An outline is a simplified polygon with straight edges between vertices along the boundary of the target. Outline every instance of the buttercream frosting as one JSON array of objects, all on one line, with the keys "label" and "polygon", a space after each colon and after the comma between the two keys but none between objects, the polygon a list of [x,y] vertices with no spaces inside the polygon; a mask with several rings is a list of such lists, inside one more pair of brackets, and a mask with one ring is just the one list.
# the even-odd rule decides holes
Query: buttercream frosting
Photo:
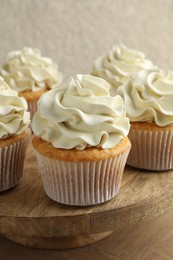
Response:
[{"label": "buttercream frosting", "polygon": [[19,92],[28,91],[39,91],[43,89],[50,89],[59,85],[62,81],[62,74],[58,70],[57,65],[53,63],[51,59],[46,57],[42,57],[40,50],[36,49],[28,48],[24,47],[22,50],[10,52],[7,56],[6,62],[5,63],[0,71],[1,75],[11,88]]},{"label": "buttercream frosting", "polygon": [[162,70],[156,69],[158,70],[143,70],[136,74],[133,79],[130,80],[123,85],[118,88],[117,94],[121,95],[124,101],[126,107],[127,115],[131,122],[153,122],[160,126],[164,126],[168,125],[173,124],[173,72],[169,71],[167,72]]},{"label": "buttercream frosting", "polygon": [[109,84],[103,79],[89,75],[77,75],[77,78],[71,80],[68,86],[61,87],[53,89],[42,95],[38,103],[38,109],[33,119],[32,128],[36,136],[40,136],[44,140],[51,143],[56,148],[70,149],[74,148],[81,150],[90,147],[112,148],[122,139],[128,134],[130,125],[129,124],[129,120],[126,116],[125,108],[121,96],[111,97],[109,91]]},{"label": "buttercream frosting", "polygon": [[94,64],[93,68],[92,75],[98,76],[103,78],[109,82],[113,88],[113,90],[111,87],[111,92],[114,92],[114,88],[116,88],[120,85],[124,83],[131,78],[131,76],[143,69],[149,69],[156,68],[150,60],[146,59],[145,54],[136,50],[128,48],[125,45],[121,44],[120,45],[116,45],[109,51],[108,55],[102,56],[97,59]]},{"label": "buttercream frosting", "polygon": [[21,134],[28,126],[30,122],[30,114],[27,110],[27,103],[25,99],[21,97],[19,97],[17,92],[11,89],[10,88],[0,76],[0,139],[3,139],[8,137],[14,134]]}]

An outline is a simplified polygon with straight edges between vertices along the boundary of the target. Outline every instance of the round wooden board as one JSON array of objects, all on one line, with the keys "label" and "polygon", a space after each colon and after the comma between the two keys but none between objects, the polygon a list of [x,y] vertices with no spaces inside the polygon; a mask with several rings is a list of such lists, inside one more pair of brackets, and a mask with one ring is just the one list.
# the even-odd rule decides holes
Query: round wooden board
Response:
[{"label": "round wooden board", "polygon": [[123,177],[119,193],[111,200],[103,204],[93,206],[81,207],[75,207],[59,204],[48,198],[44,191],[43,186],[36,159],[30,143],[27,153],[24,177],[19,185],[12,189],[0,194],[0,234],[11,240],[27,246],[49,249],[58,249],[78,247],[88,244],[101,239],[109,235],[114,230],[133,225],[139,222],[148,220],[157,216],[173,208],[173,171],[157,172],[151,172],[139,170],[130,167],[126,167]]}]

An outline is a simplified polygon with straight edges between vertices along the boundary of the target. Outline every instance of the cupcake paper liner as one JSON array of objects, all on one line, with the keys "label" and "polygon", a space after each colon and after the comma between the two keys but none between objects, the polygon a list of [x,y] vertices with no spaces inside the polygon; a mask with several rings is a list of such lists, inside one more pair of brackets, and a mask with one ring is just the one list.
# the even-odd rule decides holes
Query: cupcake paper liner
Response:
[{"label": "cupcake paper liner", "polygon": [[27,146],[29,138],[28,136],[23,139],[16,142],[7,146],[1,147],[0,148],[0,191],[4,191],[13,187],[17,185],[20,181],[23,175],[24,164],[24,160]]},{"label": "cupcake paper liner", "polygon": [[30,115],[31,121],[34,115],[37,110],[37,105],[38,99],[31,101],[27,101],[28,105],[28,110],[30,111]]},{"label": "cupcake paper liner", "polygon": [[41,171],[44,187],[46,194],[52,199],[56,201],[64,204],[81,206],[98,204],[109,200],[116,195],[119,190],[124,168],[127,158],[129,151],[119,155],[116,157],[98,161],[91,162],[66,162],[48,158],[35,151]]},{"label": "cupcake paper liner", "polygon": [[128,165],[143,169],[149,170],[158,171],[173,169],[173,132],[169,131],[154,131],[134,129],[131,128],[130,132],[129,133],[129,138],[132,144],[132,146],[127,162]]}]

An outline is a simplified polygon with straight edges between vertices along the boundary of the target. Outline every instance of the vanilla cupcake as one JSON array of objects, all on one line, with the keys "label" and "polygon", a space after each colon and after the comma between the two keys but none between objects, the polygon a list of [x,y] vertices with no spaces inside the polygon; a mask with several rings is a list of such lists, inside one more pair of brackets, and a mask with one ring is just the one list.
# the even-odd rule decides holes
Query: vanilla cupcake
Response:
[{"label": "vanilla cupcake", "polygon": [[132,148],[129,155],[127,163],[132,166],[143,169],[159,171],[173,169],[173,71],[166,72],[162,70],[143,70],[137,74],[133,79],[126,83],[118,89],[117,93],[122,96],[126,107],[127,115],[129,117],[131,124],[131,128],[129,134],[129,138],[132,143]]},{"label": "vanilla cupcake", "polygon": [[1,77],[0,80],[0,191],[4,191],[8,189],[13,187],[19,183],[22,177],[23,173],[24,161],[28,140],[31,132],[28,126],[30,122],[30,114],[27,110],[27,104],[24,98],[18,96],[17,92],[10,89],[8,85],[4,81]]},{"label": "vanilla cupcake", "polygon": [[38,109],[33,119],[32,128],[36,136],[33,140],[33,145],[39,164],[42,175],[45,191],[50,198],[58,202],[71,205],[91,205],[105,202],[115,196],[119,189],[124,168],[131,145],[127,137],[129,130],[129,121],[125,114],[125,108],[121,96],[111,97],[109,93],[109,84],[103,79],[87,75],[77,75],[77,80],[72,79],[69,85],[64,87],[54,89],[42,95],[38,103]]},{"label": "vanilla cupcake", "polygon": [[59,86],[62,81],[62,75],[63,74],[59,73],[57,65],[53,63],[51,59],[46,57],[42,57],[40,50],[37,49],[27,48],[26,47],[21,50],[17,51],[13,51],[8,54],[5,63],[0,71],[1,75],[9,86],[14,90],[18,92],[20,96],[24,97],[27,101],[29,110],[31,114],[31,119],[37,108],[37,102],[39,98],[42,94],[55,87]]},{"label": "vanilla cupcake", "polygon": [[117,88],[118,87],[127,81],[135,74],[141,70],[144,69],[149,69],[156,68],[150,60],[146,59],[145,54],[136,50],[128,48],[124,45],[120,44],[121,45],[116,45],[109,51],[107,55],[99,57],[95,62],[93,67],[92,74],[92,75],[100,77],[104,79],[111,84],[111,88],[110,90],[112,95],[114,95]]}]

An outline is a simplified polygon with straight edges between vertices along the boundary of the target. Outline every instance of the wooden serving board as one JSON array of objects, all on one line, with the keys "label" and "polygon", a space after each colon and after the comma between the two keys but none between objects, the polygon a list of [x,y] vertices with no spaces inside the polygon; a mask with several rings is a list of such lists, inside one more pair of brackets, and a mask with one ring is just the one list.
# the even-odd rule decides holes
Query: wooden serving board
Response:
[{"label": "wooden serving board", "polygon": [[123,177],[120,192],[111,200],[101,205],[82,207],[78,207],[66,206],[55,202],[47,197],[44,191],[43,186],[36,159],[30,142],[27,153],[24,177],[20,184],[14,188],[10,190],[0,194],[0,235],[26,246],[49,249],[58,249],[78,247],[94,242],[107,236],[116,229],[124,228],[155,217],[173,208],[173,171],[157,172],[152,172],[139,170],[130,167],[126,167]]}]

